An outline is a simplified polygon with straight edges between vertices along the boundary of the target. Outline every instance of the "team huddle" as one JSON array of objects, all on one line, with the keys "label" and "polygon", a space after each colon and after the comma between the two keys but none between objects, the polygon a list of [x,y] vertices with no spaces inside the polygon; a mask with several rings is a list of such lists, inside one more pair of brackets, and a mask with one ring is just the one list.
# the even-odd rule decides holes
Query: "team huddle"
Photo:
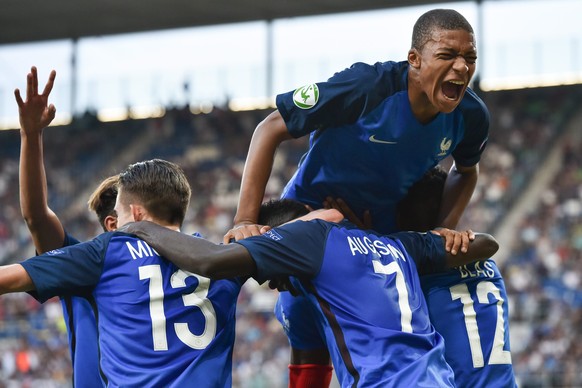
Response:
[{"label": "team huddle", "polygon": [[[250,278],[279,290],[274,312],[290,342],[289,387],[329,387],[333,372],[342,387],[516,387],[510,352],[507,296],[501,274],[492,258],[498,249],[497,241],[490,234],[455,230],[476,186],[480,157],[486,148],[490,115],[483,101],[468,87],[476,67],[477,52],[474,30],[464,17],[452,9],[434,9],[422,15],[414,26],[407,61],[372,64],[356,63],[328,79],[276,96],[277,109],[259,123],[252,137],[242,179],[236,217],[221,244],[179,231],[194,195],[180,165],[161,159],[139,161],[103,181],[88,199],[89,209],[95,212],[105,233],[82,243],[67,232],[48,204],[43,158],[42,132],[55,117],[56,108],[47,102],[57,74],[53,71],[42,93],[38,91],[38,71],[33,67],[28,75],[25,99],[15,90],[21,124],[20,187],[21,208],[38,255],[13,265],[0,266],[0,293],[27,292],[41,302],[60,297],[69,335],[74,386],[231,387],[232,356],[235,339],[236,305],[241,286]],[[309,135],[309,148],[278,200],[263,201],[276,150],[283,141]],[[439,163],[450,155],[455,161],[449,172],[443,169]]]}]

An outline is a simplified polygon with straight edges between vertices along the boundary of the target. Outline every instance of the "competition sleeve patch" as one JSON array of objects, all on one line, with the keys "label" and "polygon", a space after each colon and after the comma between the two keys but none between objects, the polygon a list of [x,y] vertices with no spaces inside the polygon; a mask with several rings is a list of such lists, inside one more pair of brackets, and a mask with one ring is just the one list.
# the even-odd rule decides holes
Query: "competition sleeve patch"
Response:
[{"label": "competition sleeve patch", "polygon": [[283,239],[283,238],[277,231],[273,230],[269,230],[262,235],[275,241],[279,241]]}]

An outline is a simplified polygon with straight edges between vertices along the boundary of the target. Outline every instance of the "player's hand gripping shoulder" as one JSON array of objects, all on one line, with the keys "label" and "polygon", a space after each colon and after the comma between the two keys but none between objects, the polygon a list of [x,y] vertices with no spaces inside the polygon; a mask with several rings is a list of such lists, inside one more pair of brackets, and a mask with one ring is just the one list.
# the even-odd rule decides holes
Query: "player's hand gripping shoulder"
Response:
[{"label": "player's hand gripping shoulder", "polygon": [[339,198],[327,197],[322,206],[326,209],[335,209],[342,213],[349,221],[361,229],[367,230],[372,229],[372,220],[370,211],[366,210],[363,214],[361,218],[355,214],[355,213],[348,205],[343,199]]},{"label": "player's hand gripping shoulder", "polygon": [[474,233],[470,230],[460,232],[443,228],[436,229],[430,232],[434,234],[439,235],[444,239],[445,250],[448,242],[448,246],[453,247],[458,243],[458,238],[462,241],[467,241],[467,248],[453,253],[452,250],[446,252],[446,268],[453,268],[473,262],[490,258],[498,251],[499,245],[496,239],[488,233]]},{"label": "player's hand gripping shoulder", "polygon": [[433,229],[432,233],[439,235],[445,238],[445,248],[446,252],[450,252],[452,255],[456,255],[459,251],[459,249],[461,253],[466,253],[469,248],[470,242],[475,239],[475,233],[471,230],[467,230],[461,232],[446,228],[441,227]]},{"label": "player's hand gripping shoulder", "polygon": [[272,228],[270,226],[262,225],[251,223],[243,223],[236,225],[225,234],[223,238],[223,243],[227,244],[234,241],[238,241],[246,238],[254,236],[258,236],[266,232]]},{"label": "player's hand gripping shoulder", "polygon": [[48,105],[48,99],[54,84],[56,73],[53,69],[50,74],[42,94],[38,94],[38,80],[37,69],[33,66],[27,77],[26,102],[22,98],[19,89],[15,89],[14,93],[19,109],[19,117],[21,129],[25,134],[31,134],[41,131],[50,124],[55,117],[56,109],[53,104]]}]

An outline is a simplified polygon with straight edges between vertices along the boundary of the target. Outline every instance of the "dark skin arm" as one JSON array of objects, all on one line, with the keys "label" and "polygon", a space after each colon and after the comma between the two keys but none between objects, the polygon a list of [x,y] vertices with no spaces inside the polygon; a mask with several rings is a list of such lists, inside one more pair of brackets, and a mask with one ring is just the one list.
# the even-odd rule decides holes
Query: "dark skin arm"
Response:
[{"label": "dark skin arm", "polygon": [[145,241],[161,255],[172,262],[181,269],[213,279],[221,279],[242,276],[252,276],[256,270],[255,263],[248,251],[240,244],[229,244],[219,245],[203,239],[172,230],[148,221],[142,221],[125,225],[120,230],[124,232],[134,234]]},{"label": "dark skin arm", "polygon": [[[214,279],[219,279],[240,276],[253,276],[256,271],[255,263],[247,249],[238,244],[218,245],[203,239],[193,237],[183,233],[177,232],[150,222],[145,221],[126,225],[123,229],[124,232],[134,234],[145,241],[164,257],[172,262],[181,269]],[[454,255],[450,252],[446,252],[446,261],[449,268],[455,267],[491,257],[499,248],[496,240],[490,234],[476,234],[467,252],[459,252]],[[291,273],[282,275],[295,275]]]},{"label": "dark skin arm", "polygon": [[[499,245],[496,239],[489,234],[483,233],[474,233],[474,239],[469,244],[470,248],[465,252],[461,251],[454,254],[451,252],[446,252],[446,264],[449,269],[474,262],[487,259],[493,256],[499,250]],[[435,232],[430,232],[442,236],[442,233],[448,233],[452,231],[448,229],[442,228]]]},{"label": "dark skin arm", "polygon": [[244,238],[261,234],[261,225],[257,225],[259,211],[264,195],[266,186],[272,170],[276,150],[283,141],[292,139],[282,117],[278,111],[274,111],[258,125],[252,137],[242,177],[237,212],[234,219],[234,227],[225,234],[222,242],[227,243],[232,239],[239,240]]},{"label": "dark skin arm", "polygon": [[445,228],[455,229],[474,192],[478,178],[479,172],[478,165],[467,167],[460,166],[453,164],[446,179],[439,218],[439,225]]},{"label": "dark skin arm", "polygon": [[[463,232],[459,232],[455,230],[444,228],[438,228],[434,231],[445,238],[445,250],[455,255],[458,251],[465,252],[468,250],[470,241],[474,240],[474,233],[470,230]],[[336,209],[343,213],[349,221],[355,224],[358,228],[367,230],[372,228],[372,223],[370,211],[365,211],[361,220],[351,209],[346,202],[339,198],[337,199],[331,197],[327,197],[324,203],[324,208],[329,208]]]},{"label": "dark skin arm", "polygon": [[46,174],[43,159],[43,148],[42,137],[43,131],[55,117],[56,110],[53,104],[48,105],[48,99],[54,84],[56,74],[54,70],[50,73],[48,82],[40,95],[38,89],[38,77],[36,67],[32,67],[27,77],[26,100],[22,99],[19,88],[15,90],[15,98],[19,109],[21,144],[19,176],[19,181],[21,212],[29,230],[37,252],[42,253],[62,246],[65,234],[64,229],[58,217],[48,206]]}]

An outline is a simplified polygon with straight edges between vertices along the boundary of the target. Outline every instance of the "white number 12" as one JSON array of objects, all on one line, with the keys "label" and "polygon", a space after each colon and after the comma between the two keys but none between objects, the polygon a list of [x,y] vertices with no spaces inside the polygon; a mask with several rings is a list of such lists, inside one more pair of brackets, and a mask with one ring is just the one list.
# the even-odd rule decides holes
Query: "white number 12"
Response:
[{"label": "white number 12", "polygon": [[[492,283],[488,281],[482,281],[477,285],[476,290],[478,301],[482,304],[489,304],[488,295],[491,294],[496,298],[497,316],[496,325],[491,354],[488,361],[488,365],[499,364],[511,364],[511,355],[509,351],[503,350],[504,344],[505,330],[503,312],[503,305],[504,301],[500,294],[499,289]],[[473,305],[473,300],[466,284],[462,283],[449,288],[450,289],[452,300],[460,300],[463,305],[463,311],[466,329],[467,330],[471,354],[474,368],[479,368],[484,366],[484,360],[476,314]]]}]

